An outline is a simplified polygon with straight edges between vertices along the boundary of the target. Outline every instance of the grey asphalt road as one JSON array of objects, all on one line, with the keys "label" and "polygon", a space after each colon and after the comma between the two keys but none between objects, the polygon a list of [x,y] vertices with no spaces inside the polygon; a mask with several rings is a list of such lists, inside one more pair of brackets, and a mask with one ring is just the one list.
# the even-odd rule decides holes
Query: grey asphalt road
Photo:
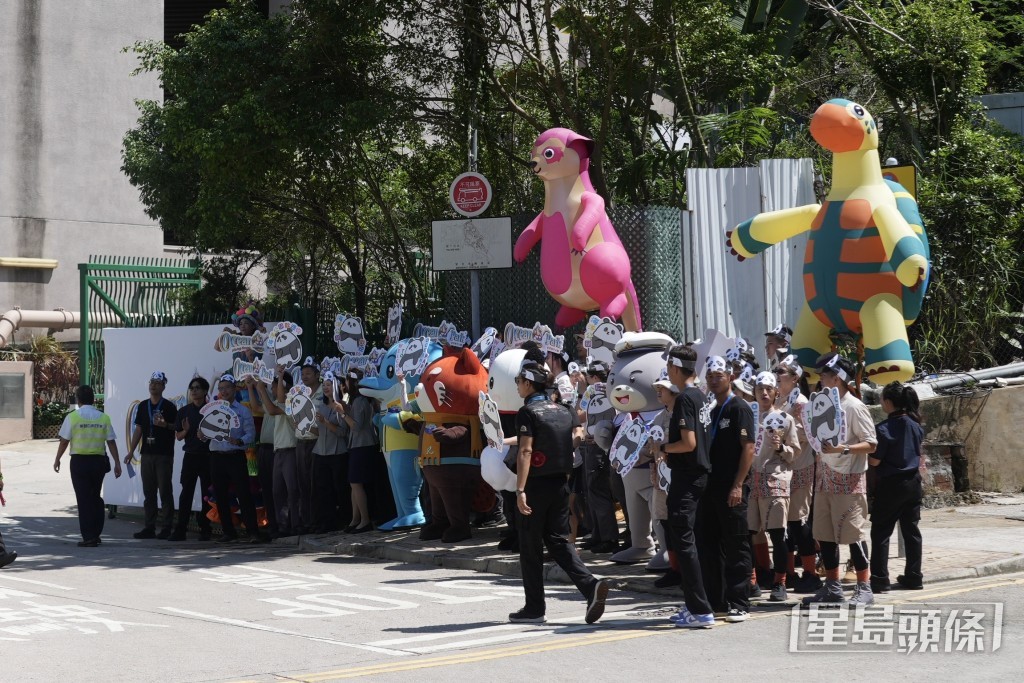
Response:
[{"label": "grey asphalt road", "polygon": [[[937,584],[918,592],[894,592],[878,600],[893,610],[858,622],[853,615],[822,614],[793,616],[790,606],[757,609],[749,621],[692,633],[671,627],[665,619],[678,604],[647,595],[613,591],[605,618],[594,627],[583,624],[584,602],[571,586],[550,585],[547,625],[508,625],[506,615],[523,604],[517,580],[492,575],[302,553],[283,546],[222,546],[196,542],[135,541],[130,534],[139,526],[122,520],[108,521],[103,546],[79,549],[73,496],[67,474],[53,474],[51,454],[1,454],[9,504],[0,513],[0,530],[20,558],[0,574],[0,681],[324,681],[351,678],[428,681],[481,679],[625,681],[794,675],[834,678],[1008,680],[1019,679],[1024,615],[1024,573]],[[935,652],[898,652],[934,642]]]}]

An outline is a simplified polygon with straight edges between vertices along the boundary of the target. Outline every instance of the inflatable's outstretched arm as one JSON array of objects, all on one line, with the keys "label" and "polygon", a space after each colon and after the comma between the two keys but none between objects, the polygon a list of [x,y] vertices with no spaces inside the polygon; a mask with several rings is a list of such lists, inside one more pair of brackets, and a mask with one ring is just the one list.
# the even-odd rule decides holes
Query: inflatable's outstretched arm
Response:
[{"label": "inflatable's outstretched arm", "polygon": [[727,246],[731,248],[731,253],[741,260],[759,254],[771,246],[811,229],[812,223],[821,209],[821,205],[813,204],[760,214],[742,223],[732,231],[727,232]]},{"label": "inflatable's outstretched arm", "polygon": [[916,288],[926,278],[928,265],[923,242],[895,207],[888,206],[878,206],[873,214],[888,260],[902,285],[909,288]]},{"label": "inflatable's outstretched arm", "polygon": [[583,252],[593,232],[605,214],[605,203],[602,197],[594,192],[585,192],[581,197],[581,212],[573,227],[571,235],[571,248],[578,252]]},{"label": "inflatable's outstretched arm", "polygon": [[529,225],[518,238],[514,246],[514,259],[518,262],[524,261],[530,252],[540,240],[542,235],[541,221],[543,214],[539,214]]}]

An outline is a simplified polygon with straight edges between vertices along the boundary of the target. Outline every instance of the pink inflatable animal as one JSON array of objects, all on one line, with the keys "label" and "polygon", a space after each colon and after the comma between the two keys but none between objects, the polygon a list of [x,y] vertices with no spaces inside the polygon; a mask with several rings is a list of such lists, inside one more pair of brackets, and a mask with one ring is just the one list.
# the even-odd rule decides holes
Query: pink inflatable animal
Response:
[{"label": "pink inflatable animal", "polygon": [[519,237],[514,248],[514,258],[521,263],[537,243],[541,242],[540,268],[542,280],[548,293],[562,305],[555,318],[556,326],[566,328],[582,320],[588,312],[597,309],[602,317],[621,318],[627,331],[641,330],[641,316],[634,286],[632,282],[630,261],[607,215],[603,198],[597,194],[589,178],[588,170],[593,144],[591,140],[565,128],[553,128],[538,136],[531,153],[531,168],[545,183],[545,208]]}]

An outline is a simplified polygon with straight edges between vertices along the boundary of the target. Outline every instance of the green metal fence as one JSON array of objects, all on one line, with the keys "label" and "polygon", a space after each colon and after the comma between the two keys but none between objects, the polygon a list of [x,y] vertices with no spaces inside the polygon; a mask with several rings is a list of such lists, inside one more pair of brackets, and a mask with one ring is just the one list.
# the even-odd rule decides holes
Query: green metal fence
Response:
[{"label": "green metal fence", "polygon": [[181,259],[101,256],[89,256],[89,262],[79,264],[80,288],[81,341],[79,351],[80,382],[102,390],[104,379],[104,351],[102,337],[103,328],[111,326],[136,327],[155,327],[181,324],[179,320],[184,308],[182,303],[188,294],[202,287],[198,261]]}]

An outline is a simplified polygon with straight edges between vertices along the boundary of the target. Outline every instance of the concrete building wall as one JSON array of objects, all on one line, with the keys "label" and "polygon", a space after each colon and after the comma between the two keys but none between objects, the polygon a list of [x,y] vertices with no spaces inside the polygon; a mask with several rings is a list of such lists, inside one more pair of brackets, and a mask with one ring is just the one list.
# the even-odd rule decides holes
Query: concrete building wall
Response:
[{"label": "concrete building wall", "polygon": [[84,3],[61,0],[4,0],[0,5],[0,123],[0,256],[56,259],[60,265],[53,271],[0,267],[0,307],[6,310],[16,305],[26,309],[79,308],[77,265],[91,254],[163,256],[163,235],[156,223],[145,215],[139,196],[120,169],[122,136],[137,121],[136,99],[162,99],[162,92],[154,75],[131,76],[138,60],[121,50],[137,41],[163,38],[163,0],[90,0]]}]

